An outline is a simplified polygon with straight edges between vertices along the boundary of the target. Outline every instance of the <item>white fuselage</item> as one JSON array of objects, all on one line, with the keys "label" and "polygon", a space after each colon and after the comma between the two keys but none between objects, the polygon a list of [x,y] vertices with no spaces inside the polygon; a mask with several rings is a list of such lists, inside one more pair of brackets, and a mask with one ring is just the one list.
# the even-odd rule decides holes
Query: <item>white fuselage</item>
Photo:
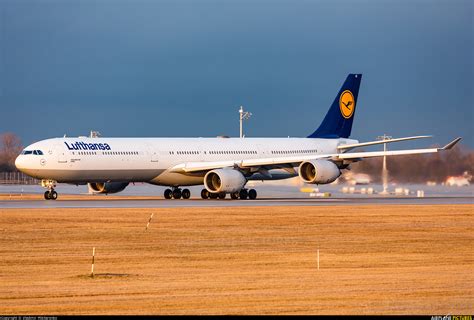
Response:
[{"label": "white fuselage", "polygon": [[[58,138],[43,140],[28,146],[25,151],[40,150],[42,154],[22,154],[17,158],[16,165],[23,172],[40,179],[49,179],[61,182],[79,184],[91,182],[146,182],[158,185],[173,186],[199,185],[203,183],[204,173],[183,174],[169,171],[176,165],[189,162],[204,162],[266,158],[275,158],[293,156],[330,154],[335,153],[338,145],[344,143],[355,143],[357,140],[345,139],[283,138],[92,138],[80,137],[78,138]],[[296,168],[282,166],[282,168],[271,169],[271,177],[257,172],[247,179],[253,180],[282,179],[297,176]]]}]

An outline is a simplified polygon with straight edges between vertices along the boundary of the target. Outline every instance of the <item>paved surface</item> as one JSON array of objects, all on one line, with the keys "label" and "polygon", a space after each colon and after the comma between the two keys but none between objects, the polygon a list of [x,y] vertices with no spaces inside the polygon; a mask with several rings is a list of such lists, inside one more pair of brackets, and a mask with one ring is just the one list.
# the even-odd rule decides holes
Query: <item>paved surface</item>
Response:
[{"label": "paved surface", "polygon": [[254,200],[204,200],[200,199],[180,200],[170,200],[160,199],[152,200],[146,199],[116,200],[112,198],[107,200],[59,200],[54,201],[38,200],[10,200],[0,201],[0,208],[6,209],[10,208],[157,208],[180,207],[233,207],[256,206],[312,206],[335,205],[379,205],[412,204],[426,205],[435,204],[474,204],[474,197],[426,197],[422,198],[410,197],[389,197],[385,198],[375,197],[373,198],[320,198],[302,199],[280,198],[266,198]]},{"label": "paved surface", "polygon": [[[361,188],[371,187],[376,191],[381,191],[382,185],[356,186],[356,194],[346,194],[341,191],[344,185],[327,185],[317,187],[320,192],[327,192],[331,193],[331,198],[310,198],[308,193],[299,192],[299,186],[281,185],[255,184],[258,194],[258,200],[232,200],[228,198],[224,200],[203,200],[198,197],[202,187],[198,186],[189,188],[193,197],[189,200],[165,200],[162,195],[165,188],[146,184],[131,185],[122,192],[110,195],[97,195],[97,200],[84,197],[87,193],[87,187],[61,184],[56,187],[60,197],[55,201],[48,201],[42,200],[43,188],[35,185],[0,185],[0,195],[17,194],[36,195],[37,199],[10,200],[4,197],[0,202],[0,209],[5,208],[143,208],[176,207],[235,207],[258,206],[310,206],[333,205],[371,205],[416,204],[430,205],[441,204],[474,204],[474,185],[467,187],[458,187],[415,185],[409,185],[403,186],[410,190],[410,196],[398,196],[392,195],[385,197],[376,194],[370,195],[360,193]],[[416,190],[424,190],[426,198],[416,198]],[[391,186],[391,192],[396,187]]]}]

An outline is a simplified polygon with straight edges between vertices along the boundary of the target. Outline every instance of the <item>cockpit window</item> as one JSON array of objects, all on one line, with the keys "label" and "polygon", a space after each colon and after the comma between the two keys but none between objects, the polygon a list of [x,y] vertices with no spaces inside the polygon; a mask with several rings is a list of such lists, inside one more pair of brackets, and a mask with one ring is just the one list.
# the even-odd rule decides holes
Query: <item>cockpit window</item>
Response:
[{"label": "cockpit window", "polygon": [[37,155],[43,155],[43,152],[40,150],[23,150],[22,155],[28,155],[32,154]]}]

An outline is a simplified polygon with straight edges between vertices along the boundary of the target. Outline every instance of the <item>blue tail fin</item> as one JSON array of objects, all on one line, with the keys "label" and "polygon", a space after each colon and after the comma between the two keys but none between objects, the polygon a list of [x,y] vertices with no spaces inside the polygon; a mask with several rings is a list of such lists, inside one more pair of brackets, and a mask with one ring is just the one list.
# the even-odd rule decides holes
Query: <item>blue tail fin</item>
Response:
[{"label": "blue tail fin", "polygon": [[334,101],[324,119],[317,130],[307,137],[309,138],[348,138],[350,135],[353,121],[357,104],[357,100],[362,74],[349,74],[346,79]]}]

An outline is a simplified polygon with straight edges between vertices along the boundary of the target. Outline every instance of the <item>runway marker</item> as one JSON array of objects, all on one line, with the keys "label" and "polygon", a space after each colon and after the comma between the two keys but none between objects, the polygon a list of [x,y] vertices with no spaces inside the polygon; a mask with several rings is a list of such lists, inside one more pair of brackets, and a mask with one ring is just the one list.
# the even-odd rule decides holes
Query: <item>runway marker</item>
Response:
[{"label": "runway marker", "polygon": [[154,214],[155,213],[152,213],[146,226],[145,232],[146,231],[147,231],[148,228]]},{"label": "runway marker", "polygon": [[94,268],[95,252],[95,247],[93,247],[92,259],[91,274],[92,279],[94,276]]}]

